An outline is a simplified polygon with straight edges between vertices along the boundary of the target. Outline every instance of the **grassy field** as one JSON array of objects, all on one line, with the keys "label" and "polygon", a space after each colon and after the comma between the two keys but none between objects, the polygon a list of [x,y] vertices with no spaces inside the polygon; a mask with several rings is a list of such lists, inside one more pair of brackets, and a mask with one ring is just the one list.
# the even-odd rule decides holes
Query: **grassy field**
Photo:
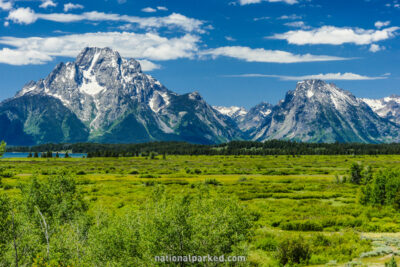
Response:
[{"label": "grassy field", "polygon": [[253,227],[254,233],[248,245],[249,251],[248,263],[255,266],[278,266],[276,253],[279,242],[286,238],[300,238],[310,244],[312,253],[309,264],[313,266],[382,266],[394,255],[400,254],[400,213],[389,206],[380,207],[364,206],[358,204],[359,186],[341,181],[348,173],[350,165],[354,162],[369,166],[375,171],[381,168],[395,168],[400,166],[400,156],[222,156],[168,156],[164,159],[160,155],[154,159],[139,157],[132,158],[52,159],[0,159],[0,168],[4,169],[1,189],[12,198],[20,198],[20,185],[29,182],[34,174],[40,179],[49,177],[62,169],[66,169],[76,174],[80,190],[84,193],[84,197],[90,204],[89,213],[93,213],[100,207],[112,214],[117,213],[123,214],[127,209],[140,208],[147,200],[158,185],[164,185],[167,194],[177,195],[197,190],[199,185],[206,184],[212,194],[235,196],[256,219]]}]

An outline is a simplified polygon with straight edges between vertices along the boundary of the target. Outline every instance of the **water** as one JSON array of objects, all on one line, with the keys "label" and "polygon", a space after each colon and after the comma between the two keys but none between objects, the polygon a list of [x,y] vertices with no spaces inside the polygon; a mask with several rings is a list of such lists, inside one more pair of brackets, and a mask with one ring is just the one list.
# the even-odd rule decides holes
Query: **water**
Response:
[{"label": "water", "polygon": [[[8,152],[3,155],[3,158],[27,158],[29,154],[28,152]],[[72,158],[82,158],[84,155],[86,158],[86,154],[82,153],[69,153],[69,156]],[[59,157],[62,158],[66,157],[65,156],[65,153],[59,153]],[[53,157],[55,157],[56,153],[53,153]],[[39,154],[39,159],[40,157],[40,152]],[[33,152],[32,155],[34,154]]]}]

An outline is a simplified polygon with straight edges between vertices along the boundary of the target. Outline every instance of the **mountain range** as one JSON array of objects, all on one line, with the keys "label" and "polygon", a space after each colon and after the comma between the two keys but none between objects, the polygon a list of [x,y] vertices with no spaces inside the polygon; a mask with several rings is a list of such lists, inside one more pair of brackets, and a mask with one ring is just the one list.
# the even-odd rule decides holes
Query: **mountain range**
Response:
[{"label": "mountain range", "polygon": [[262,103],[248,110],[240,107],[227,107],[211,106],[196,92],[181,95],[169,90],[158,81],[149,75],[142,72],[139,62],[133,59],[122,58],[119,53],[108,48],[85,48],[73,62],[59,63],[47,77],[36,82],[32,81],[25,85],[15,96],[0,103],[0,140],[4,140],[11,145],[32,145],[46,143],[65,143],[88,142],[113,143],[135,143],[153,141],[184,141],[193,143],[210,144],[226,142],[233,140],[246,140],[263,141],[273,139],[285,139],[309,142],[353,142],[376,143],[400,141],[400,96],[392,96],[378,100],[368,99],[358,99],[349,92],[320,80],[307,80],[298,83],[294,91],[289,91],[277,105]]}]

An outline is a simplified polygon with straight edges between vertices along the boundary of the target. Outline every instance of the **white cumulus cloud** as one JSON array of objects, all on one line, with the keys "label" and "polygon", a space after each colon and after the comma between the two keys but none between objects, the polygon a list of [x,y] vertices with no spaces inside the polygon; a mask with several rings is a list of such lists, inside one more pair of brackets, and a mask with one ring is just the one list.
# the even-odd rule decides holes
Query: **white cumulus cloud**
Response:
[{"label": "white cumulus cloud", "polygon": [[348,73],[330,73],[310,75],[298,76],[273,75],[265,74],[251,74],[229,75],[225,75],[228,77],[256,77],[264,78],[262,77],[269,78],[277,78],[281,80],[288,81],[295,81],[312,79],[329,80],[370,80],[387,79],[386,75],[381,76],[373,77],[352,73],[346,72]]},{"label": "white cumulus cloud", "polygon": [[12,2],[8,1],[0,0],[0,9],[3,10],[8,10],[12,9]]},{"label": "white cumulus cloud", "polygon": [[140,64],[143,71],[150,71],[158,69],[162,68],[161,67],[159,64],[156,64],[148,60],[138,60]]},{"label": "white cumulus cloud", "polygon": [[369,51],[374,53],[385,49],[385,47],[377,45],[378,44],[371,44],[370,49],[369,47]]},{"label": "white cumulus cloud", "polygon": [[31,24],[35,22],[38,18],[34,11],[30,8],[28,7],[26,8],[19,8],[11,11],[8,16],[7,19],[19,24]]},{"label": "white cumulus cloud", "polygon": [[83,9],[84,7],[84,6],[80,4],[66,3],[68,4],[64,4],[64,12],[67,12],[74,9]]},{"label": "white cumulus cloud", "polygon": [[278,39],[285,40],[289,43],[299,45],[314,44],[321,44],[340,45],[346,43],[352,43],[358,45],[366,45],[391,38],[395,36],[395,32],[400,29],[399,27],[392,27],[379,30],[368,30],[357,28],[340,28],[332,26],[323,26],[323,27],[311,30],[295,30],[280,34],[276,34],[271,37],[266,37],[272,39]]},{"label": "white cumulus cloud", "polygon": [[11,65],[21,65],[40,64],[44,64],[44,63],[52,60],[53,59],[49,56],[43,53],[36,51],[35,51],[13,50],[8,48],[4,48],[0,50],[0,63],[3,63]]},{"label": "white cumulus cloud", "polygon": [[168,11],[168,8],[164,6],[157,6],[157,9],[161,11]]},{"label": "white cumulus cloud", "polygon": [[57,5],[57,3],[56,3],[51,0],[46,0],[44,1],[43,1],[41,5],[38,7],[42,8],[47,9],[45,8],[52,7],[56,7]]},{"label": "white cumulus cloud", "polygon": [[248,62],[258,62],[281,63],[290,63],[309,62],[328,61],[347,60],[347,58],[336,57],[332,56],[322,55],[302,54],[294,54],[289,52],[278,50],[266,50],[262,48],[258,48],[254,49],[248,47],[238,46],[227,46],[208,50],[201,52],[202,56],[209,55],[215,58],[222,56],[234,58],[247,61]]},{"label": "white cumulus cloud", "polygon": [[94,33],[90,33],[66,35],[54,37],[30,37],[26,38],[8,37],[0,37],[0,44],[6,45],[13,48],[4,48],[0,54],[0,62],[13,65],[42,64],[51,61],[55,56],[72,57],[77,56],[82,49],[86,47],[109,47],[118,51],[122,56],[142,60],[147,68],[158,68],[156,64],[151,65],[149,60],[163,61],[164,60],[172,60],[182,58],[193,58],[196,54],[198,49],[199,37],[193,35],[187,34],[181,37],[171,38],[163,37],[155,33],[151,33],[139,34],[123,32],[98,32]]}]

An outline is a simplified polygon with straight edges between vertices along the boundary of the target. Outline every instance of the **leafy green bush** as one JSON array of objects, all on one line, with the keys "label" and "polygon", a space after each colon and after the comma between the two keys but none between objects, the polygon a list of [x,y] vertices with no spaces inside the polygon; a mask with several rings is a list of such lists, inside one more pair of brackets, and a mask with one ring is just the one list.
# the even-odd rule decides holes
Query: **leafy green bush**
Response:
[{"label": "leafy green bush", "polygon": [[159,178],[159,176],[150,174],[143,174],[138,177],[140,178]]},{"label": "leafy green bush", "polygon": [[395,259],[393,255],[391,259],[391,260],[387,262],[385,262],[385,267],[397,267],[397,264]]},{"label": "leafy green bush", "polygon": [[223,184],[214,178],[207,178],[204,182],[204,184],[209,185],[211,185],[218,186]]},{"label": "leafy green bush", "polygon": [[86,211],[88,207],[77,187],[75,177],[71,174],[65,171],[61,171],[55,176],[49,177],[43,181],[39,181],[35,176],[29,184],[22,188],[22,192],[23,200],[27,213],[33,216],[37,213],[37,209],[50,221],[54,220],[63,223],[74,218],[74,216]]},{"label": "leafy green bush", "polygon": [[7,178],[13,178],[15,176],[14,172],[11,171],[11,170],[8,170],[0,172],[0,177]]},{"label": "leafy green bush", "polygon": [[322,231],[323,229],[322,225],[318,222],[310,220],[305,220],[303,221],[292,221],[281,223],[280,226],[282,230],[295,231]]},{"label": "leafy green bush", "polygon": [[375,205],[389,205],[393,206],[397,209],[400,209],[400,172],[388,169],[382,170],[378,173],[375,176],[369,183],[362,187],[360,193],[359,202],[364,205],[370,204]]},{"label": "leafy green bush", "polygon": [[353,163],[350,168],[350,182],[356,184],[361,184],[363,177],[362,175],[363,167],[362,165],[357,163]]},{"label": "leafy green bush", "polygon": [[257,249],[261,249],[265,251],[276,251],[278,245],[278,241],[276,239],[274,235],[270,234],[256,241],[255,246]]},{"label": "leafy green bush", "polygon": [[277,250],[276,256],[279,261],[282,265],[304,264],[307,264],[311,257],[311,252],[309,244],[301,237],[299,236],[294,238],[286,238],[279,243]]}]

